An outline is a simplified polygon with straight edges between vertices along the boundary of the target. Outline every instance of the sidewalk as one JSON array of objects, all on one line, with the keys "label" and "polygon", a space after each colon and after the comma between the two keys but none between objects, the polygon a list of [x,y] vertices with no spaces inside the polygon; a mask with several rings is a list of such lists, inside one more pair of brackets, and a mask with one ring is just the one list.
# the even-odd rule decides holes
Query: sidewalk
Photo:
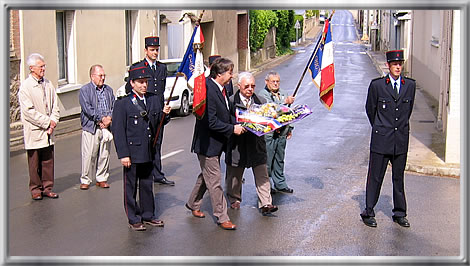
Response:
[{"label": "sidewalk", "polygon": [[[448,164],[443,161],[445,148],[445,144],[444,133],[438,130],[436,126],[437,119],[430,105],[426,100],[426,94],[419,88],[417,87],[413,112],[410,121],[410,142],[406,170],[427,175],[458,177],[460,176],[460,164]],[[368,51],[367,52],[380,74],[384,75],[388,74],[388,69],[385,64],[386,62],[385,53],[380,51]]]}]

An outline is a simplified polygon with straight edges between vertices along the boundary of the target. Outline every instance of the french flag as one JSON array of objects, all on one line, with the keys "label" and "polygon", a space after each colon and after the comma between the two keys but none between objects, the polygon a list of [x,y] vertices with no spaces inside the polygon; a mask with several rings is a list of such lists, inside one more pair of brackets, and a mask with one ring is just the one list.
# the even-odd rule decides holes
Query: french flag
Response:
[{"label": "french flag", "polygon": [[205,111],[206,103],[206,90],[203,58],[202,49],[204,41],[204,37],[200,25],[196,25],[189,43],[185,54],[182,62],[177,72],[181,72],[185,74],[188,81],[189,86],[193,88],[194,95],[193,100],[193,113],[199,120],[203,117]]},{"label": "french flag", "polygon": [[330,24],[328,19],[326,19],[325,22],[322,35],[317,44],[318,49],[310,66],[309,67],[312,77],[314,83],[319,89],[320,101],[330,110],[333,104],[333,89],[335,85],[334,67],[333,54],[333,44],[331,34],[331,29]]}]

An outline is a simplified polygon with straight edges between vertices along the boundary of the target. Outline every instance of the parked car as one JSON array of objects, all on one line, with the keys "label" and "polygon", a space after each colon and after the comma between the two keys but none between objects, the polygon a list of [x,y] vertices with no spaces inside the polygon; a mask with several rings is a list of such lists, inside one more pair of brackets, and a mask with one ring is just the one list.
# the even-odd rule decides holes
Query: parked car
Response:
[{"label": "parked car", "polygon": [[[171,107],[171,109],[176,111],[177,115],[184,116],[189,115],[193,102],[193,90],[188,84],[184,77],[179,77],[176,84],[169,104]],[[182,57],[177,59],[169,59],[161,60],[159,61],[166,64],[168,73],[166,81],[166,87],[164,92],[165,104],[168,99],[176,78],[176,74],[179,67],[182,61]]]},{"label": "parked car", "polygon": [[321,10],[319,14],[319,22],[320,24],[324,24],[326,17],[326,12],[325,10]]}]

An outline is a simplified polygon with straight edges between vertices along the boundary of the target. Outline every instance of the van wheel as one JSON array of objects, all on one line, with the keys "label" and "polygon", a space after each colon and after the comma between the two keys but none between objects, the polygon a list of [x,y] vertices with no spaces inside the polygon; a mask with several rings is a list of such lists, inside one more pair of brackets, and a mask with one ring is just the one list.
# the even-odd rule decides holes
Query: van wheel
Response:
[{"label": "van wheel", "polygon": [[181,99],[181,104],[180,109],[177,110],[177,114],[180,116],[185,116],[189,115],[190,111],[189,100],[188,93],[186,92],[184,92]]}]

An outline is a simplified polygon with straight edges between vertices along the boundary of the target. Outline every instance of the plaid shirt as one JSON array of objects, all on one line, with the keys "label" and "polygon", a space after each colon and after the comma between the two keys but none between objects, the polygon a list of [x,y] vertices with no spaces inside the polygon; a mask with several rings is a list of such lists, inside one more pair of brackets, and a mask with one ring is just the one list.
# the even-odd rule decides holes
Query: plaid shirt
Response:
[{"label": "plaid shirt", "polygon": [[104,88],[105,84],[100,90],[97,86],[96,89],[96,91],[98,104],[97,108],[98,112],[101,116],[106,116],[111,115],[110,112],[110,108],[109,110],[108,104],[106,100],[106,96]]}]

